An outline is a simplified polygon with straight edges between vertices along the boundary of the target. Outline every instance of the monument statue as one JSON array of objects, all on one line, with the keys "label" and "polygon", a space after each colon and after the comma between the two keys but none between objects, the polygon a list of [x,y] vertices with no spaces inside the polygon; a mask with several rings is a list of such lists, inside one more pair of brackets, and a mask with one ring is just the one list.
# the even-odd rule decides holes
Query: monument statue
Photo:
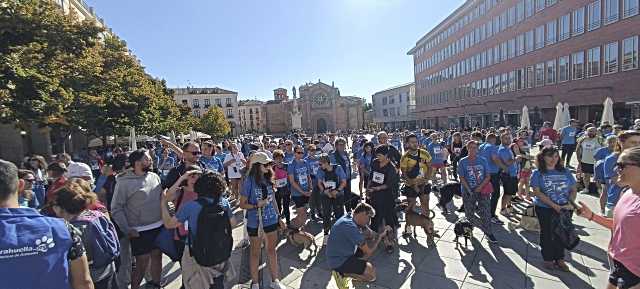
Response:
[{"label": "monument statue", "polygon": [[295,99],[297,94],[296,93],[296,88],[294,85],[292,88],[293,98]]},{"label": "monument statue", "polygon": [[294,96],[292,102],[292,106],[291,118],[292,130],[301,130],[302,128],[301,124],[302,122],[302,113],[298,110],[297,100],[295,96],[295,86],[294,89]]}]

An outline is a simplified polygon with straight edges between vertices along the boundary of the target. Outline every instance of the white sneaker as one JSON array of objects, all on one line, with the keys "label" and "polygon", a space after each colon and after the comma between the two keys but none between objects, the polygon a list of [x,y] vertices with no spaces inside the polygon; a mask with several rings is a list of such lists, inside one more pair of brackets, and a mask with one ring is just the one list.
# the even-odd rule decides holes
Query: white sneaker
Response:
[{"label": "white sneaker", "polygon": [[272,281],[270,285],[271,288],[274,289],[285,289],[285,287],[281,284],[279,280],[275,279],[277,280]]}]

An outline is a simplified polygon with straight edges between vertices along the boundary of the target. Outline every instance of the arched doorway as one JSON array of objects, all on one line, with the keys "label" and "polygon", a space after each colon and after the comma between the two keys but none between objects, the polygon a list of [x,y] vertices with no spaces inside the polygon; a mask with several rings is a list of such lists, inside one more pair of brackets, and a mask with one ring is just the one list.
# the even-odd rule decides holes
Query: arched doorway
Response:
[{"label": "arched doorway", "polygon": [[317,133],[323,133],[327,132],[327,124],[325,119],[323,118],[318,118],[317,120],[317,124],[316,129]]}]

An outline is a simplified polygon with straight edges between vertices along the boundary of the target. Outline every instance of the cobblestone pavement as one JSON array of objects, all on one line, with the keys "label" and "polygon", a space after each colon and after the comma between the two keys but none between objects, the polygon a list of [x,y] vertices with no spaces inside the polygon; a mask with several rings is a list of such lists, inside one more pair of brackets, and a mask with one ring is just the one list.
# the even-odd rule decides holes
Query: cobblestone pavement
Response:
[{"label": "cobblestone pavement", "polygon": [[[543,268],[538,241],[539,233],[514,229],[508,222],[494,230],[499,243],[491,246],[479,229],[474,230],[474,238],[467,248],[456,248],[454,241],[453,224],[460,213],[451,213],[445,218],[436,207],[436,216],[434,220],[436,229],[440,232],[441,238],[437,238],[435,248],[427,248],[426,235],[418,229],[418,238],[406,240],[400,237],[398,247],[391,255],[379,249],[371,259],[377,270],[377,279],[374,283],[366,284],[354,282],[354,288],[432,288],[436,289],[459,288],[515,288],[519,289],[538,288],[581,288],[605,288],[607,283],[608,269],[606,253],[610,232],[595,224],[578,217],[574,218],[581,240],[579,246],[567,255],[567,260],[572,272],[549,271]],[[331,272],[326,264],[322,240],[321,224],[310,222],[309,231],[316,235],[316,243],[321,247],[315,255],[292,246],[284,238],[279,244],[277,250],[280,262],[281,281],[289,288],[337,288],[331,277]],[[176,289],[180,288],[179,265],[165,260],[164,281],[167,288]],[[232,256],[232,261],[237,273],[248,269],[246,255],[243,263],[243,250],[235,250]],[[246,274],[236,274],[224,288],[249,288],[249,283]],[[586,203],[592,208],[597,208],[598,200],[595,196],[579,194],[578,200]],[[263,273],[262,288],[269,288],[270,280],[268,268]],[[242,232],[240,227],[233,229],[236,242],[241,239]],[[461,199],[453,199],[456,207],[461,206]],[[355,179],[353,189],[358,187]],[[431,207],[435,207],[433,197]],[[244,279],[237,275],[245,275]],[[238,211],[237,216],[242,217]]]}]

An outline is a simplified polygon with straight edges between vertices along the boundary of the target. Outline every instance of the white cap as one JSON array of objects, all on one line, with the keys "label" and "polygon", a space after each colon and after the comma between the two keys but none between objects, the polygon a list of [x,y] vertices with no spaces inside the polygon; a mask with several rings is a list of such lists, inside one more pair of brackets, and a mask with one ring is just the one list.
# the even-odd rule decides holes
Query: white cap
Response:
[{"label": "white cap", "polygon": [[83,178],[90,178],[90,181],[93,182],[93,176],[91,168],[87,164],[79,162],[71,162],[69,163],[68,172],[68,176],[72,178],[72,177]]},{"label": "white cap", "polygon": [[553,146],[554,144],[552,140],[548,139],[544,139],[542,140],[537,144],[540,146],[544,148]]}]

